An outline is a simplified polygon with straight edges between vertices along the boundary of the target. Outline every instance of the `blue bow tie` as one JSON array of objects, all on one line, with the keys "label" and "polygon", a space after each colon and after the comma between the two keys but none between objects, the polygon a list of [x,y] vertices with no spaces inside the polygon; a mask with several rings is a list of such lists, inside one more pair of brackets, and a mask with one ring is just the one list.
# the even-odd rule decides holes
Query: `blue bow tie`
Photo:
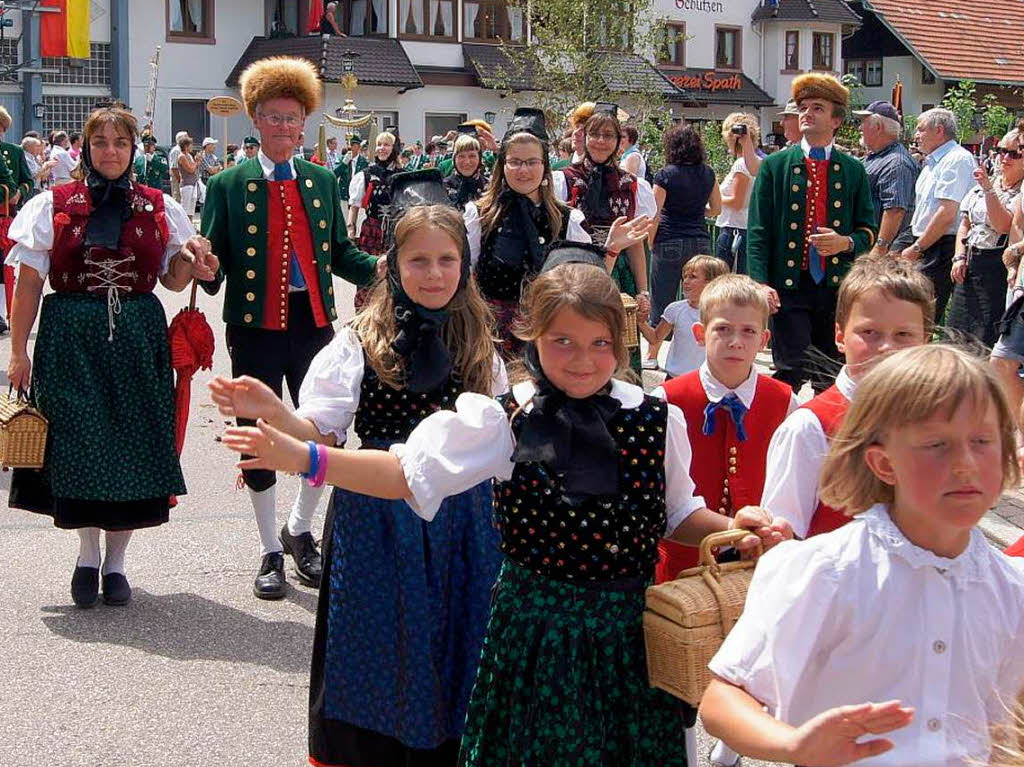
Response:
[{"label": "blue bow tie", "polygon": [[748,409],[740,400],[735,393],[730,393],[718,401],[709,403],[704,410],[704,420],[702,432],[706,437],[712,435],[715,430],[715,413],[720,409],[726,409],[731,416],[736,428],[738,438],[741,442],[746,440],[747,436],[743,424],[743,419]]}]

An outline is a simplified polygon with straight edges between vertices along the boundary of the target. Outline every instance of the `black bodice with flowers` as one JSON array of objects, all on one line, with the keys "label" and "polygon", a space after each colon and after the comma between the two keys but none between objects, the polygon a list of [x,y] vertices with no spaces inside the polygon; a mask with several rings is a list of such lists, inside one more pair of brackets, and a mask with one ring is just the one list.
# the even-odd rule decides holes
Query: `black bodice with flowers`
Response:
[{"label": "black bodice with flowers", "polygon": [[[494,511],[501,531],[503,552],[515,563],[560,581],[605,581],[639,577],[652,578],[658,554],[658,542],[664,534],[666,521],[665,491],[666,487],[665,462],[667,404],[647,395],[638,408],[621,408],[607,424],[619,453],[619,497],[610,500],[587,499],[574,507],[563,501],[558,479],[542,462],[516,463],[511,480],[495,482]],[[509,416],[516,437],[519,405],[512,394],[497,398]]]}]

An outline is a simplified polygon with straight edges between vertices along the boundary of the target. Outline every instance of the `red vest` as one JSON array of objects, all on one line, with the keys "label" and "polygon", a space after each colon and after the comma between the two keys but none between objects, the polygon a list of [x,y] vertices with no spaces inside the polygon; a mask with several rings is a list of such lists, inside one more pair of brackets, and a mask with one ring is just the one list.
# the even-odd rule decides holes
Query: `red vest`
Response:
[{"label": "red vest", "polygon": [[[834,385],[802,406],[810,411],[818,418],[827,439],[831,441],[841,425],[850,404],[849,400]],[[810,524],[807,537],[830,532],[846,524],[851,519],[842,512],[824,504],[819,500]]]},{"label": "red vest", "polygon": [[[818,227],[826,227],[828,218],[828,161],[805,158],[805,164],[809,182],[807,194],[807,203],[805,207],[805,234],[801,268],[805,271],[809,269],[810,244],[810,235],[815,234]],[[824,273],[824,259],[819,255],[822,260],[822,269]]]},{"label": "red vest", "polygon": [[[668,402],[679,407],[684,414],[692,453],[690,473],[696,487],[695,492],[704,498],[709,508],[731,517],[744,506],[760,504],[765,479],[767,451],[771,438],[788,413],[792,396],[791,386],[763,375],[758,375],[752,407],[745,415],[743,421],[747,440],[739,441],[733,420],[727,411],[721,410],[716,413],[714,434],[703,434],[704,410],[709,401],[697,370],[666,382],[663,386]],[[681,570],[698,565],[698,549],[663,539],[656,577],[657,583],[675,578]]]},{"label": "red vest", "polygon": [[118,252],[95,248],[86,254],[84,247],[86,227],[93,208],[88,187],[83,182],[75,181],[52,189],[54,240],[51,254],[50,283],[56,292],[77,292],[102,293],[111,287],[130,292],[151,293],[156,284],[169,236],[162,192],[139,184],[132,184],[132,216],[122,225]]},{"label": "red vest", "polygon": [[296,258],[307,287],[306,294],[309,298],[316,326],[323,327],[330,324],[322,300],[314,257],[313,241],[309,222],[302,200],[297,180],[267,182],[267,209],[268,215],[266,261],[267,287],[264,303],[264,329],[283,330],[287,328],[290,273],[290,261],[293,253]]}]

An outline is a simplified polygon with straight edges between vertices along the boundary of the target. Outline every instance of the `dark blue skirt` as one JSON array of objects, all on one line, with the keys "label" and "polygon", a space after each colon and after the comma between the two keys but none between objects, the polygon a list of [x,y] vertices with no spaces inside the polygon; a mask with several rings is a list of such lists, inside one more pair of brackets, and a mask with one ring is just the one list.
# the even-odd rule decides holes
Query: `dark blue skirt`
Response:
[{"label": "dark blue skirt", "polygon": [[499,535],[492,522],[492,493],[489,481],[445,501],[432,522],[421,520],[404,501],[387,501],[335,488],[324,533],[324,572],[318,609],[310,695],[310,755],[316,763],[331,765],[383,764],[397,757],[396,749],[426,750],[450,747],[462,734],[490,610],[491,592],[502,560]]}]

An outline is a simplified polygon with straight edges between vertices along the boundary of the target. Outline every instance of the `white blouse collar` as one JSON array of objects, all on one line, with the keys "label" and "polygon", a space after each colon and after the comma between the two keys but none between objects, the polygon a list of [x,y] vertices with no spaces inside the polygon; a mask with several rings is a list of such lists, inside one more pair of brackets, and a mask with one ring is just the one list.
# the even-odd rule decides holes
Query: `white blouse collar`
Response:
[{"label": "white blouse collar", "polygon": [[933,567],[942,574],[947,574],[960,585],[973,581],[986,580],[986,568],[985,563],[990,547],[981,531],[977,528],[972,529],[968,546],[960,555],[954,558],[942,557],[909,541],[889,516],[887,504],[878,504],[853,518],[863,520],[871,534],[886,550],[902,559],[914,569]]},{"label": "white blouse collar", "polygon": [[756,369],[753,365],[749,375],[736,389],[729,389],[713,375],[706,361],[699,367],[699,377],[709,402],[717,402],[731,392],[735,393],[744,406],[748,409],[752,406],[755,394],[758,374]]},{"label": "white blouse collar", "polygon": [[853,380],[848,371],[848,367],[844,364],[836,378],[835,384],[840,393],[848,400],[852,402],[854,396],[857,388],[857,382]]},{"label": "white blouse collar", "polygon": [[[616,379],[612,379],[610,395],[619,401],[624,408],[631,409],[638,408],[643,401],[644,393],[641,387]],[[516,384],[512,387],[512,394],[518,404],[528,411],[533,406],[528,404],[536,389],[534,382],[530,379]]]}]

